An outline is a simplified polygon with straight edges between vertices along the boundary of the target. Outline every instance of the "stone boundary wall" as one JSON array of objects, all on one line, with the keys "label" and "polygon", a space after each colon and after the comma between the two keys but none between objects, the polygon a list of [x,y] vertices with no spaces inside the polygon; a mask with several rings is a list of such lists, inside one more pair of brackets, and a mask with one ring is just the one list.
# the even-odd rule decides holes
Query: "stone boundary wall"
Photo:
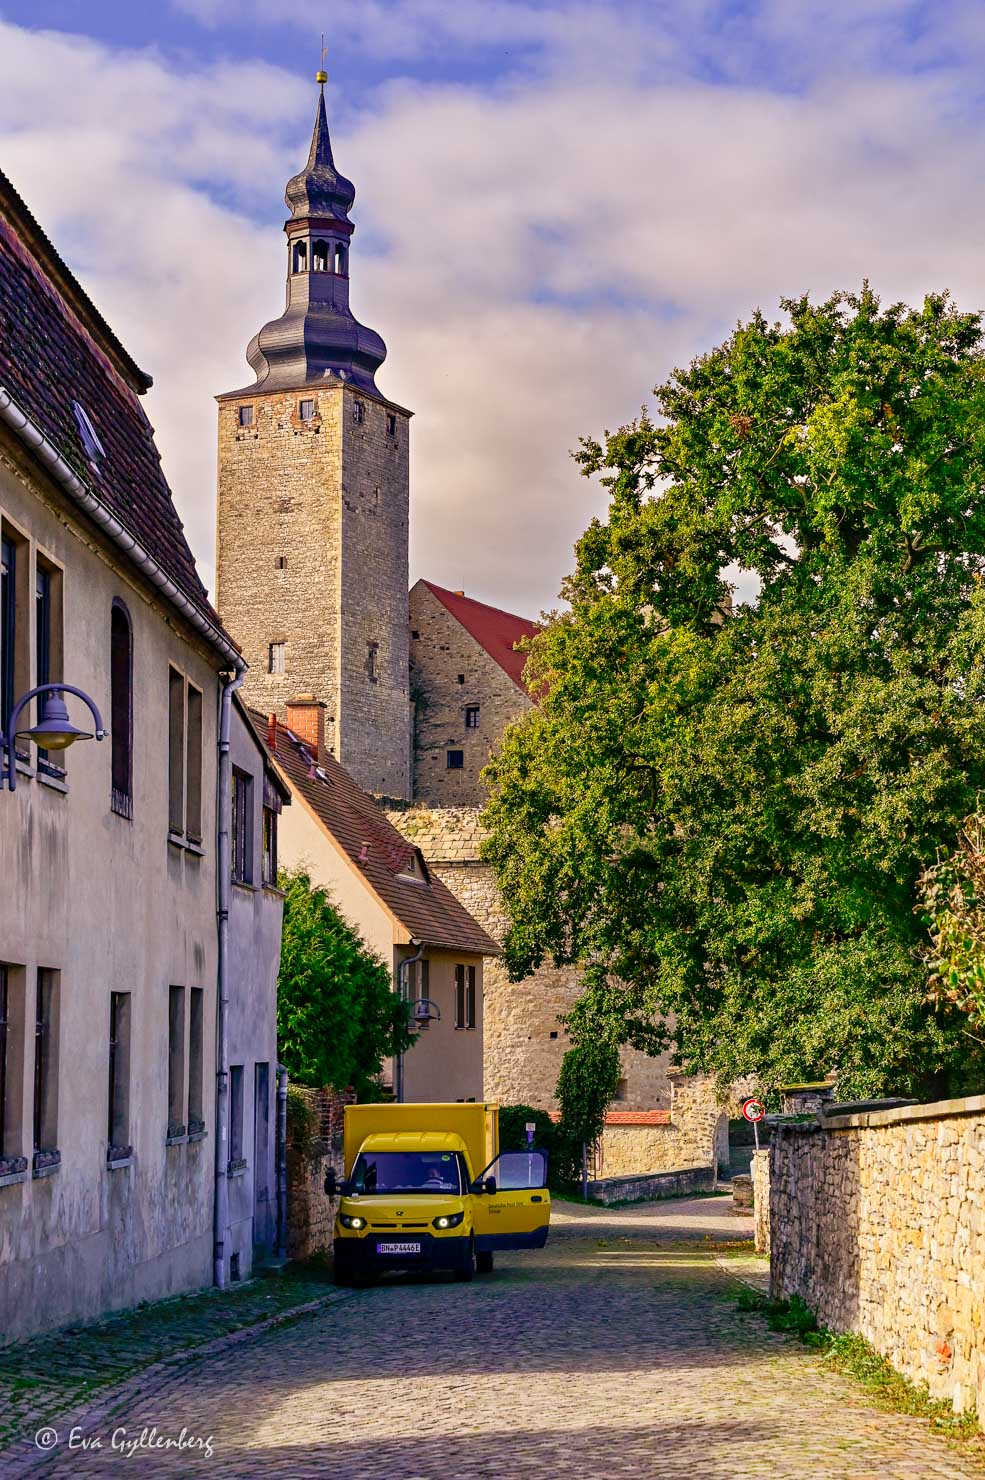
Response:
[{"label": "stone boundary wall", "polygon": [[770,1254],[770,1152],[768,1147],[754,1152],[751,1161],[751,1171],[753,1191],[753,1208],[755,1224],[754,1233],[755,1251],[760,1254]]},{"label": "stone boundary wall", "polygon": [[717,1185],[717,1172],[714,1165],[683,1169],[651,1176],[612,1177],[588,1181],[588,1198],[607,1206],[620,1201],[644,1201],[681,1196],[703,1191],[714,1191]]},{"label": "stone boundary wall", "polygon": [[859,1332],[899,1371],[960,1411],[972,1410],[985,1422],[985,1098],[978,1097],[854,1114],[819,1116],[816,1122],[774,1127],[770,1153],[771,1295],[776,1299],[798,1294],[817,1312],[820,1323],[838,1332]]},{"label": "stone boundary wall", "polygon": [[331,1251],[336,1204],[324,1193],[324,1180],[327,1168],[338,1160],[337,1156],[330,1151],[324,1154],[304,1156],[298,1149],[289,1146],[287,1152],[288,1202],[286,1250],[288,1259],[303,1260],[315,1254]]}]

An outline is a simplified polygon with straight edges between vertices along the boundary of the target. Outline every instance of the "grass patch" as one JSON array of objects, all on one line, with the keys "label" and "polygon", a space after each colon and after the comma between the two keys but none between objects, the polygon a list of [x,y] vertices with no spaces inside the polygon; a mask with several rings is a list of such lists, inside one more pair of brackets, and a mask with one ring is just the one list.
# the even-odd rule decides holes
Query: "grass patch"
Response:
[{"label": "grass patch", "polygon": [[740,1312],[762,1315],[771,1330],[795,1335],[818,1353],[828,1368],[859,1383],[881,1409],[924,1419],[935,1432],[957,1440],[973,1443],[980,1456],[985,1449],[985,1438],[973,1411],[954,1412],[949,1402],[932,1398],[925,1384],[916,1384],[901,1374],[861,1336],[853,1333],[836,1334],[818,1324],[816,1315],[799,1296],[774,1301],[755,1291],[743,1289],[735,1301]]}]

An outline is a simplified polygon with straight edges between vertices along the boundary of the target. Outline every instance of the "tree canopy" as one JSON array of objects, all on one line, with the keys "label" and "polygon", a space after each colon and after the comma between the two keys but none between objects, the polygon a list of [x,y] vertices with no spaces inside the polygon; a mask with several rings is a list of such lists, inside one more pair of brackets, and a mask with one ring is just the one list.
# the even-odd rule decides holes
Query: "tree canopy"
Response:
[{"label": "tree canopy", "polygon": [[281,873],[279,881],[285,893],[282,947],[278,985],[278,1054],[294,1081],[302,1085],[343,1089],[352,1086],[361,1098],[374,1093],[384,1060],[413,1041],[407,1025],[407,1012],[395,995],[388,966],[366,948],[356,931],[344,920],[323,889],[316,887],[303,869]]},{"label": "tree canopy", "polygon": [[[510,972],[520,978],[546,958],[585,966],[586,993],[569,1020],[575,1043],[604,1038],[656,1051],[671,1034],[681,1066],[731,1079],[754,1073],[764,1087],[837,1071],[841,1093],[947,1089],[985,1076],[966,1018],[945,1000],[928,1000],[925,923],[918,910],[918,879],[954,839],[985,781],[985,367],[980,316],[958,311],[946,295],[928,297],[921,308],[884,307],[866,286],[860,294],[784,301],[785,323],[769,323],[760,313],[655,391],[657,410],[576,453],[585,475],[603,474],[609,516],[593,522],[576,547],[576,567],[563,592],[570,604],[533,642],[527,673],[540,703],[508,732],[489,770],[488,850],[512,915],[506,946]],[[738,569],[759,588],[752,602],[730,606]]]}]

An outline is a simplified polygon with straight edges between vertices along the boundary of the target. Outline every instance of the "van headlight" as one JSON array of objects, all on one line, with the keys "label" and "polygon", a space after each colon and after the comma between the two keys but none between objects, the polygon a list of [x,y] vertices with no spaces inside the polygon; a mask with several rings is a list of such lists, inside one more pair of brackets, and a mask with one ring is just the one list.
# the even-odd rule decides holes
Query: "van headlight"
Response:
[{"label": "van headlight", "polygon": [[440,1215],[432,1220],[435,1228],[440,1230],[444,1230],[458,1226],[463,1221],[464,1215],[464,1211],[458,1211],[460,1212]]},{"label": "van headlight", "polygon": [[339,1220],[342,1226],[348,1229],[359,1230],[366,1226],[366,1219],[360,1216],[340,1213]]}]

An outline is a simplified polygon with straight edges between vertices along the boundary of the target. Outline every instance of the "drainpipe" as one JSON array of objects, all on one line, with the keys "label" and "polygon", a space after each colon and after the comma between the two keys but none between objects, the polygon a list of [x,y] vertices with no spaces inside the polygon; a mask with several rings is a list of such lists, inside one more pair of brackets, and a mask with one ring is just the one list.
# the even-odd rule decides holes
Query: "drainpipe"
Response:
[{"label": "drainpipe", "polygon": [[287,1256],[287,1197],[288,1193],[286,1144],[287,1134],[288,1070],[282,1065],[277,1065],[277,1130],[278,1142],[277,1165],[277,1192],[278,1226],[277,1257],[283,1261]]},{"label": "drainpipe", "polygon": [[214,1213],[214,1284],[221,1290],[226,1288],[226,1236],[228,1228],[228,1048],[226,1036],[229,959],[229,910],[231,887],[230,825],[231,813],[231,767],[230,740],[233,693],[243,684],[246,673],[245,665],[240,658],[235,671],[224,678],[220,701],[218,745],[217,816],[216,846],[218,963],[217,970],[215,1162]]},{"label": "drainpipe", "polygon": [[[410,943],[418,947],[415,954],[402,959],[398,964],[397,979],[397,996],[401,1003],[407,1002],[407,983],[409,968],[421,959],[425,950],[425,944],[412,939]],[[394,1086],[395,1098],[398,1103],[403,1102],[404,1096],[404,1052],[401,1048],[397,1055],[395,1065]]]}]

